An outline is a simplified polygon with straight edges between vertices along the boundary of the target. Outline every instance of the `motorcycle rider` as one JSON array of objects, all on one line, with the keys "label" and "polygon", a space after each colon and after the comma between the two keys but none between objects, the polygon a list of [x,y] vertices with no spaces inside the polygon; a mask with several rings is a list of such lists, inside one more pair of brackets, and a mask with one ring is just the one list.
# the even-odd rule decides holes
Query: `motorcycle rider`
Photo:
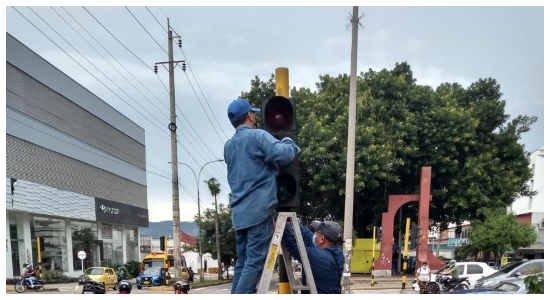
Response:
[{"label": "motorcycle rider", "polygon": [[116,273],[117,277],[117,287],[124,278],[125,280],[125,271],[123,267],[121,266],[117,269]]},{"label": "motorcycle rider", "polygon": [[449,280],[449,284],[451,287],[453,286],[455,282],[457,282],[459,278],[459,274],[458,269],[456,265],[456,260],[452,259],[449,263],[449,264],[442,273],[442,275],[451,275],[451,279]]},{"label": "motorcycle rider", "polygon": [[130,294],[132,289],[132,287],[131,283],[127,280],[123,280],[119,282],[118,287],[118,291],[120,291],[116,294]]},{"label": "motorcycle rider", "polygon": [[23,268],[20,275],[24,277],[24,281],[26,281],[30,283],[30,288],[33,289],[34,287],[34,282],[36,279],[35,274],[36,274],[32,268],[32,267],[25,263],[24,265],[23,263]]}]

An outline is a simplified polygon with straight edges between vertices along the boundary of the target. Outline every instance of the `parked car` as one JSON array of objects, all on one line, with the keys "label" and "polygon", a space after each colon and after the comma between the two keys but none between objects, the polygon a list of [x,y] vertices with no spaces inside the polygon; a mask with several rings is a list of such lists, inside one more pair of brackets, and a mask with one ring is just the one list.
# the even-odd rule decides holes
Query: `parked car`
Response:
[{"label": "parked car", "polygon": [[515,262],[508,263],[507,265],[494,273],[481,279],[476,282],[475,287],[478,288],[489,288],[493,287],[501,281],[516,278],[527,275],[543,272],[544,270],[544,259],[536,259],[532,260],[526,260]]},{"label": "parked car", "polygon": [[149,267],[141,273],[136,277],[136,286],[139,290],[140,289],[145,286],[145,287],[156,286],[161,286],[165,284],[164,280],[161,275],[161,268],[159,267]]},{"label": "parked car", "polygon": [[106,291],[110,289],[116,289],[117,281],[117,277],[116,273],[113,268],[105,267],[90,267],[84,271],[84,274],[89,276],[91,280],[95,281],[101,284]]},{"label": "parked car", "polygon": [[450,292],[450,294],[526,294],[527,292],[524,280],[524,278],[515,278],[511,279],[503,280],[491,288],[482,288],[466,290],[459,290]]},{"label": "parked car", "polygon": [[[470,288],[473,288],[478,280],[484,276],[488,276],[498,271],[490,267],[487,263],[481,262],[457,262],[456,264],[459,273],[459,277],[468,277]],[[431,281],[435,281],[436,277],[440,270],[432,270],[432,274]],[[419,291],[419,286],[415,281],[412,285],[413,290]]]},{"label": "parked car", "polygon": [[498,268],[496,264],[494,263],[496,262],[487,262],[488,265],[492,268],[496,270],[498,270]]}]

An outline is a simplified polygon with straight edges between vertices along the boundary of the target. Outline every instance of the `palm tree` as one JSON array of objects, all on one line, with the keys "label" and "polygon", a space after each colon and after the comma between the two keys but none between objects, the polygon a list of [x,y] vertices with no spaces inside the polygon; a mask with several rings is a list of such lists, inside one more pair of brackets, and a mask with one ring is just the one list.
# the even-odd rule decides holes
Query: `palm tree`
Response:
[{"label": "palm tree", "polygon": [[219,224],[218,213],[217,196],[220,192],[220,184],[216,179],[212,177],[212,178],[204,182],[208,183],[207,184],[212,196],[214,196],[215,200],[215,220],[216,242],[217,257],[218,265],[218,279],[221,280],[223,279],[222,275],[221,260],[220,242],[219,235]]}]

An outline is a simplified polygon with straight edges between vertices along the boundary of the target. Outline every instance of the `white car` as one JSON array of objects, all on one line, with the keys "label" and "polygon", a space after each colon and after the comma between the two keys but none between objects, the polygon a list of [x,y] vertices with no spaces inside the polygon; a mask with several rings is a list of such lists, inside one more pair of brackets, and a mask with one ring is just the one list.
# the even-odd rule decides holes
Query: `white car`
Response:
[{"label": "white car", "polygon": [[[468,276],[468,280],[470,285],[470,289],[474,288],[477,280],[483,277],[488,276],[498,271],[490,267],[487,263],[481,262],[457,262],[456,264],[459,273],[459,277],[463,277]],[[436,275],[438,270],[432,270],[432,274],[431,281],[435,281]],[[417,283],[413,283],[412,287],[415,291],[419,291],[419,287]]]}]

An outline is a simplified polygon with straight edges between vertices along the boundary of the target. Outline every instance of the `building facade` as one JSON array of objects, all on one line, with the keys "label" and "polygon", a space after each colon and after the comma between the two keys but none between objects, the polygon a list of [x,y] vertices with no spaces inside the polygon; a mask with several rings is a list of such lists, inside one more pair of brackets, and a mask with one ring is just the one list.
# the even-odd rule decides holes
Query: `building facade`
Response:
[{"label": "building facade", "polygon": [[[45,248],[40,252],[43,269],[59,269],[71,277],[81,274],[83,267],[98,266],[112,266],[139,259],[139,236],[138,227],[148,227],[146,171],[145,131],[126,117],[46,61],[9,34],[6,34],[6,237],[7,241],[6,278],[18,276],[23,264],[30,261],[36,267],[38,260],[37,238],[43,238]],[[80,250],[86,252],[86,259],[80,260],[77,255]]]},{"label": "building facade", "polygon": [[514,254],[516,258],[526,258],[530,259],[539,258],[544,258],[544,148],[542,147],[530,154],[530,166],[533,176],[528,184],[531,191],[537,193],[529,197],[521,197],[517,199],[508,207],[508,211],[516,215],[519,222],[531,224],[538,233],[537,240],[534,244],[528,247],[517,249]]}]

